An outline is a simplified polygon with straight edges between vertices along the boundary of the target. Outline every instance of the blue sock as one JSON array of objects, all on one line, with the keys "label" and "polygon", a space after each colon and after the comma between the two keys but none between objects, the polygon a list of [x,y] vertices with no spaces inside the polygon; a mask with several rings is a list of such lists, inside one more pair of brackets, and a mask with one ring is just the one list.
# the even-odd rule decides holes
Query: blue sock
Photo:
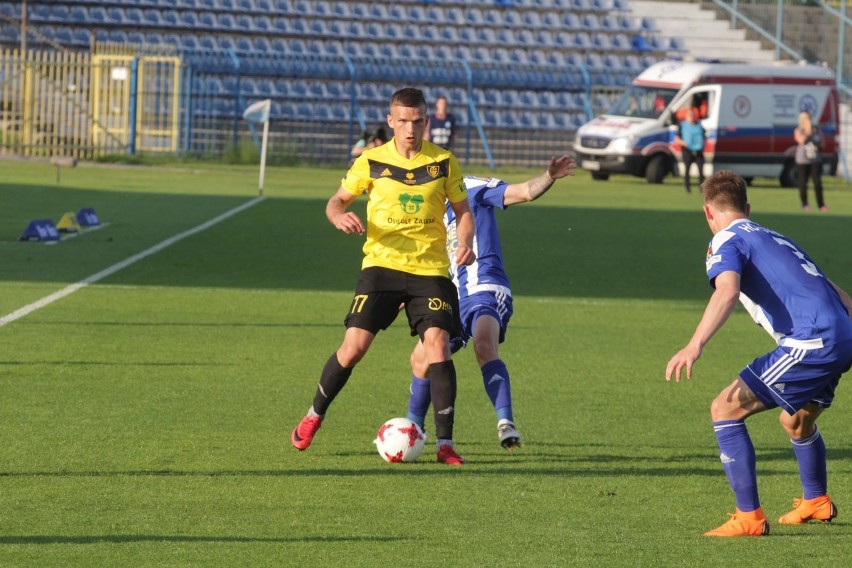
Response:
[{"label": "blue sock", "polygon": [[412,379],[410,389],[410,397],[407,418],[417,424],[424,429],[425,418],[431,403],[431,380],[418,377],[412,373]]},{"label": "blue sock", "polygon": [[826,447],[818,429],[814,433],[809,437],[798,440],[791,440],[798,463],[800,476],[804,492],[804,499],[812,499],[827,494]]},{"label": "blue sock", "polygon": [[736,498],[737,507],[740,511],[747,512],[754,511],[760,507],[757,487],[755,450],[744,422],[740,420],[726,420],[713,423],[720,451],[720,456],[727,478]]},{"label": "blue sock", "polygon": [[505,419],[513,422],[512,404],[509,373],[503,361],[499,358],[482,365],[481,370],[485,389],[496,411],[498,420]]}]

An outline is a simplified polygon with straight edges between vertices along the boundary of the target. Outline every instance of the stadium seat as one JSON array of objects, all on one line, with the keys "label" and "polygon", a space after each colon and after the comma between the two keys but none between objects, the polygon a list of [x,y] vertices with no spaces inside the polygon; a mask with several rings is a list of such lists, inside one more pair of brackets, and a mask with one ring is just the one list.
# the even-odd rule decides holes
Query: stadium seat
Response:
[{"label": "stadium seat", "polygon": [[179,22],[177,26],[186,29],[194,30],[200,27],[207,27],[199,25],[198,17],[196,13],[192,11],[184,11],[179,14]]},{"label": "stadium seat", "polygon": [[76,23],[85,23],[89,20],[88,11],[85,6],[73,6],[69,13],[69,21]]},{"label": "stadium seat", "polygon": [[544,50],[536,49],[528,51],[528,59],[530,64],[538,66],[546,66],[549,64],[547,59],[547,55]]},{"label": "stadium seat", "polygon": [[518,37],[519,43],[529,49],[550,48],[554,46],[555,42],[552,33],[548,30],[542,29],[538,30],[534,33],[529,30],[522,29],[518,33]]},{"label": "stadium seat", "polygon": [[68,18],[68,10],[67,6],[60,4],[52,7],[50,11],[49,20],[54,22],[65,23]]},{"label": "stadium seat", "polygon": [[548,31],[540,31],[541,34],[546,37],[545,41],[550,41],[550,44],[539,44],[535,34],[529,29],[520,28],[516,30],[515,37],[517,44],[527,47],[533,47],[545,45],[552,45],[552,40]]},{"label": "stadium seat", "polygon": [[387,7],[382,3],[376,2],[370,3],[369,17],[374,20],[389,20],[389,15]]},{"label": "stadium seat", "polygon": [[[498,37],[498,33],[495,33],[493,29],[489,27],[480,27],[478,35],[478,41],[473,41],[465,40],[465,43],[474,43],[497,44],[497,43],[505,45],[507,43]],[[511,34],[511,30],[503,29],[500,30],[499,34],[503,35],[507,34]],[[470,30],[474,28],[466,28]],[[515,41],[513,37],[511,41]]]},{"label": "stadium seat", "polygon": [[256,32],[264,34],[268,34],[272,33],[273,27],[272,20],[267,16],[257,16],[254,20],[254,28]]},{"label": "stadium seat", "polygon": [[608,51],[612,49],[610,35],[606,33],[602,32],[597,32],[591,35],[591,41],[592,45],[595,50],[604,51]]},{"label": "stadium seat", "polygon": [[181,40],[181,48],[186,51],[197,51],[200,47],[199,41],[197,37],[191,34],[183,34],[180,36]]},{"label": "stadium seat", "polygon": [[[218,28],[218,23],[215,15],[211,12],[200,12],[197,17],[196,27],[203,29],[212,30]],[[192,14],[189,12],[185,14]]]},{"label": "stadium seat", "polygon": [[436,5],[431,5],[427,8],[425,21],[438,25],[447,23],[447,19],[442,6]]},{"label": "stadium seat", "polygon": [[574,46],[582,50],[588,50],[593,48],[592,42],[590,37],[588,33],[584,32],[579,32],[574,35]]},{"label": "stadium seat", "polygon": [[[516,10],[506,10],[503,15],[503,21],[505,26],[515,28],[520,28],[523,24],[523,19],[520,13]],[[533,11],[532,14],[537,14]]]},{"label": "stadium seat", "polygon": [[435,54],[432,46],[427,43],[420,43],[415,46],[415,50],[416,56],[422,59],[432,60],[435,59]]},{"label": "stadium seat", "polygon": [[[51,12],[50,6],[43,4],[36,4],[30,8],[29,17],[30,21],[34,23],[49,21]],[[9,3],[0,4],[0,15],[2,15],[13,19],[19,17],[20,11],[18,8]]]},{"label": "stadium seat", "polygon": [[230,13],[220,13],[217,18],[218,24],[219,29],[226,31],[234,31],[236,28],[236,24],[234,16]]},{"label": "stadium seat", "polygon": [[246,37],[240,37],[235,40],[236,51],[241,52],[250,53],[254,50],[253,45],[250,39]]},{"label": "stadium seat", "polygon": [[89,19],[91,24],[101,24],[105,23],[107,19],[106,15],[106,11],[103,7],[99,6],[94,6],[89,9]]},{"label": "stadium seat", "polygon": [[217,48],[217,45],[215,37],[206,34],[199,37],[199,45],[202,50],[207,51],[211,51]]},{"label": "stadium seat", "polygon": [[522,17],[522,25],[528,28],[538,28],[542,26],[542,21],[541,17],[538,12],[534,11],[524,11]]},{"label": "stadium seat", "polygon": [[564,49],[573,48],[574,44],[574,34],[570,32],[564,31],[558,31],[554,36],[554,44],[558,47]]},{"label": "stadium seat", "polygon": [[463,26],[466,24],[464,11],[458,7],[450,7],[445,11],[446,19],[447,23],[451,24],[455,26]]},{"label": "stadium seat", "polygon": [[350,18],[350,13],[349,2],[341,1],[335,1],[331,6],[331,15],[336,18],[346,19]]},{"label": "stadium seat", "polygon": [[157,27],[161,27],[162,24],[159,11],[154,9],[147,9],[143,11],[143,24],[150,26]]},{"label": "stadium seat", "polygon": [[424,7],[420,5],[409,5],[407,8],[407,19],[415,23],[423,23],[427,21],[426,12]]},{"label": "stadium seat", "polygon": [[562,18],[562,24],[564,28],[571,30],[582,30],[584,26],[582,22],[577,14],[573,12],[564,12]]},{"label": "stadium seat", "polygon": [[599,30],[601,27],[597,16],[593,13],[587,13],[582,15],[581,22],[582,26],[585,30],[590,32]]},{"label": "stadium seat", "polygon": [[360,19],[366,20],[370,19],[369,12],[369,8],[368,3],[356,2],[350,5],[351,16],[355,18]]},{"label": "stadium seat", "polygon": [[562,52],[554,50],[547,53],[547,60],[549,64],[555,67],[566,67],[566,61]]},{"label": "stadium seat", "polygon": [[616,34],[611,34],[610,38],[612,43],[612,49],[619,51],[628,51],[632,48],[630,40],[626,34],[622,33],[614,33]]},{"label": "stadium seat", "polygon": [[505,27],[498,30],[497,33],[496,42],[492,41],[487,43],[496,43],[502,46],[510,46],[515,44],[516,40],[513,31],[511,27]]},{"label": "stadium seat", "polygon": [[516,48],[509,51],[509,61],[516,65],[526,66],[530,63],[527,50]]},{"label": "stadium seat", "polygon": [[145,43],[153,45],[159,45],[163,43],[162,35],[158,32],[148,32],[144,34]]},{"label": "stadium seat", "polygon": [[538,128],[539,120],[538,113],[531,111],[522,111],[519,116],[519,127],[529,129],[534,129]]},{"label": "stadium seat", "polygon": [[571,0],[571,7],[576,11],[583,12],[587,12],[593,9],[590,0]]},{"label": "stadium seat", "polygon": [[477,26],[481,26],[484,22],[484,18],[480,8],[470,7],[465,10],[465,20],[467,25]]},{"label": "stadium seat", "polygon": [[440,40],[450,44],[454,44],[459,42],[459,37],[458,32],[456,27],[450,26],[444,26],[439,28]]}]

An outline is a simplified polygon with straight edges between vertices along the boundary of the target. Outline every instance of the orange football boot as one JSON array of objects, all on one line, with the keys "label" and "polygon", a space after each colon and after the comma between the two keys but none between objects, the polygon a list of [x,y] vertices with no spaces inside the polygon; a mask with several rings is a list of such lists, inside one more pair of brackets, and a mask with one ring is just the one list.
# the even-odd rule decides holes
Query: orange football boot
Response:
[{"label": "orange football boot", "polygon": [[770,527],[761,507],[753,511],[744,512],[737,509],[735,513],[729,513],[731,518],[725,523],[717,528],[705,533],[705,536],[734,537],[741,536],[763,536],[769,534]]},{"label": "orange football boot", "polygon": [[811,520],[819,520],[823,522],[829,522],[837,516],[837,508],[830,498],[827,494],[813,499],[803,499],[794,498],[793,503],[794,509],[778,519],[779,524],[804,524]]}]

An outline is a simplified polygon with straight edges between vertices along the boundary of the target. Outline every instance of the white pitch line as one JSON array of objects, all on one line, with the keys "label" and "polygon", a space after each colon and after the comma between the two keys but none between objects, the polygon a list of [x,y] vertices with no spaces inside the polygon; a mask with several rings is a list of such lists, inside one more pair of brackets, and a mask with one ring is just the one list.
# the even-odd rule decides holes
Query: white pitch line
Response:
[{"label": "white pitch line", "polygon": [[230,210],[195,227],[171,237],[149,248],[103,270],[87,277],[56,292],[0,318],[0,327],[24,317],[87,286],[111,275],[126,267],[160,251],[177,242],[207,229],[263,201],[266,197],[260,196],[250,201]]}]

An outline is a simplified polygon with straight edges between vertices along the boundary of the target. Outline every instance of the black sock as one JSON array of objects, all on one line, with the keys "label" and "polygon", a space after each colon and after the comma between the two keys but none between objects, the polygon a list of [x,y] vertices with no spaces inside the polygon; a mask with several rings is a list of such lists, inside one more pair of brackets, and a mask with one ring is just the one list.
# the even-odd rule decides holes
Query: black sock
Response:
[{"label": "black sock", "polygon": [[456,377],[456,371],[452,360],[430,364],[426,376],[431,382],[431,393],[436,429],[436,440],[441,439],[452,440],[453,435],[454,409],[457,388]]},{"label": "black sock", "polygon": [[351,374],[353,368],[345,368],[340,365],[335,351],[331,356],[324,367],[316,392],[313,404],[314,411],[321,416],[325,414],[329,406],[339,392],[343,389]]}]

